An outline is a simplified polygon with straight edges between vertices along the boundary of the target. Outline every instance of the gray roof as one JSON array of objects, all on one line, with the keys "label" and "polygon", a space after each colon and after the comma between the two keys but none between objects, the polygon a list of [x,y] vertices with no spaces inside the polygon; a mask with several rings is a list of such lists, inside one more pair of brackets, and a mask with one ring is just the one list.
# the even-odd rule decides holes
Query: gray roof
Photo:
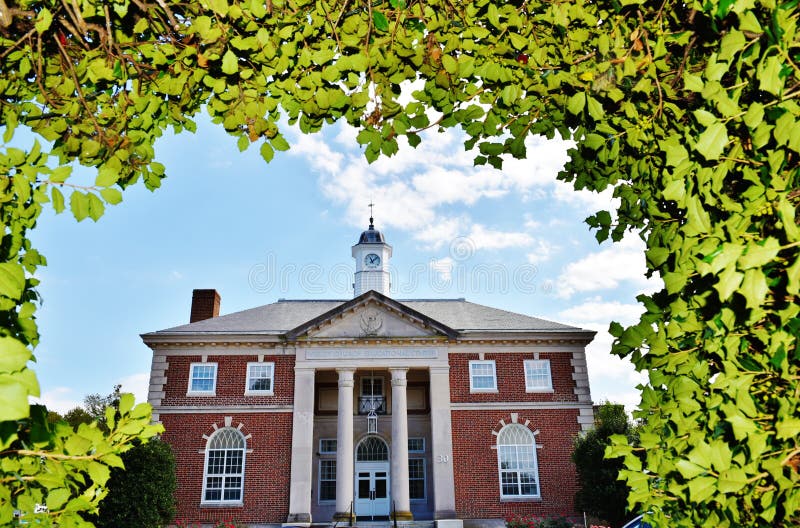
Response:
[{"label": "gray roof", "polygon": [[[352,300],[282,300],[263,306],[155,332],[148,335],[171,334],[257,334],[278,335],[283,334]],[[396,300],[396,302],[460,332],[587,332],[580,328],[473,303],[462,299],[419,299],[415,300]]]}]

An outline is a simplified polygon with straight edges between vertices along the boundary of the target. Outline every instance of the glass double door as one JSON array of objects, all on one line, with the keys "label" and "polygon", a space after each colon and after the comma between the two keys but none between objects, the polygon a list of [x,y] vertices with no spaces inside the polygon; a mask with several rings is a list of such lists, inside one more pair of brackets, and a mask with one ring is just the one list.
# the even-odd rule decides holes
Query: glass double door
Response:
[{"label": "glass double door", "polygon": [[370,518],[388,517],[390,513],[389,482],[389,466],[388,462],[374,463],[361,463],[356,464],[356,487],[355,513],[357,517]]}]

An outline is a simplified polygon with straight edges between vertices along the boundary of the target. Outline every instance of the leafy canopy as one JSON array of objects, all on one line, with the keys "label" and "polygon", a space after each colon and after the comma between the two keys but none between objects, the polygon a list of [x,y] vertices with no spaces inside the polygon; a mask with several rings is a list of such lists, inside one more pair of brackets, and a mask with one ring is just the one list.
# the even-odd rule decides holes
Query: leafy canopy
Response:
[{"label": "leafy canopy", "polygon": [[627,511],[627,500],[629,491],[625,483],[618,479],[619,473],[623,466],[623,459],[604,459],[605,449],[611,444],[610,437],[614,435],[624,435],[632,445],[637,445],[638,429],[630,420],[622,405],[606,402],[595,408],[595,423],[593,428],[576,438],[573,447],[572,459],[578,474],[579,489],[575,497],[575,508],[607,522],[612,526],[622,526],[626,520],[632,517]]},{"label": "leafy canopy", "polygon": [[[97,221],[106,205],[119,203],[125,188],[140,181],[152,190],[160,185],[165,168],[153,159],[153,143],[166,128],[193,130],[192,116],[203,108],[247,149],[254,142],[266,161],[289,146],[278,125],[283,117],[309,134],[342,118],[356,128],[367,159],[396,153],[399,140],[417,146],[423,129],[461,127],[468,136],[465,146],[479,151],[474,163],[501,167],[504,157],[525,158],[525,137],[534,134],[572,138],[577,142],[560,177],[580,189],[614,188],[618,210],[597,212],[587,220],[601,240],[633,230],[646,241],[648,272],[663,279],[663,290],[639,297],[645,312],[633,327],[612,326],[616,352],[647,373],[638,416],[647,420],[641,435],[643,461],[621,436],[608,454],[623,457],[631,501],[652,514],[657,524],[676,526],[787,526],[796,524],[800,501],[798,489],[798,335],[800,331],[800,231],[797,214],[800,143],[800,65],[797,0],[671,0],[517,1],[214,0],[180,3],[170,0],[23,0],[12,6],[0,0],[0,119],[4,144],[0,150],[0,207],[4,228],[0,254],[0,348],[0,419],[13,424],[29,415],[27,396],[39,393],[36,378],[27,365],[37,341],[35,271],[45,261],[25,237],[45,204]],[[93,186],[79,186],[69,178],[75,162],[97,170]],[[31,145],[12,146],[16,127],[26,127],[43,139]],[[402,104],[397,97],[407,81],[419,81],[412,102]]]}]

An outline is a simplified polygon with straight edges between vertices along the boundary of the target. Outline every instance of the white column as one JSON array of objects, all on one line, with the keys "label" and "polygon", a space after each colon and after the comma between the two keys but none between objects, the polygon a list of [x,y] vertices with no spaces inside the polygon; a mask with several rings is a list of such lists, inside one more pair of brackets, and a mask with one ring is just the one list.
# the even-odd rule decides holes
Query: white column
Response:
[{"label": "white column", "polygon": [[431,414],[433,477],[434,497],[434,520],[456,519],[454,483],[450,397],[449,367],[430,367],[430,392]]},{"label": "white column", "polygon": [[354,369],[337,369],[338,375],[338,409],[337,432],[336,499],[336,513],[334,519],[339,520],[347,520],[350,514],[351,502],[354,496],[353,480],[354,476],[353,446],[353,405]]},{"label": "white column", "polygon": [[408,430],[407,407],[407,381],[406,376],[408,368],[390,368],[392,388],[392,426],[391,475],[391,497],[394,503],[396,520],[412,520],[410,509],[408,463]]},{"label": "white column", "polygon": [[313,432],[314,404],[314,388],[315,370],[307,368],[295,368],[294,401],[291,464],[291,474],[290,497],[288,523],[310,523],[312,476]]}]

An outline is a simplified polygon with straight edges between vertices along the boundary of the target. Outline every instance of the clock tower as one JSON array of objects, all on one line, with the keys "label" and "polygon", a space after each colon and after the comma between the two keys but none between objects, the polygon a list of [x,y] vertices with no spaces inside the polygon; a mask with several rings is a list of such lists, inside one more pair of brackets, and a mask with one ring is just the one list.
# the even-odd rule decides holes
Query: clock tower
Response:
[{"label": "clock tower", "polygon": [[353,286],[356,297],[370,290],[374,290],[388,296],[391,287],[388,261],[392,254],[392,247],[386,243],[382,233],[374,228],[374,223],[371,215],[369,227],[360,236],[358,243],[352,247],[352,255],[356,262],[355,280]]}]

